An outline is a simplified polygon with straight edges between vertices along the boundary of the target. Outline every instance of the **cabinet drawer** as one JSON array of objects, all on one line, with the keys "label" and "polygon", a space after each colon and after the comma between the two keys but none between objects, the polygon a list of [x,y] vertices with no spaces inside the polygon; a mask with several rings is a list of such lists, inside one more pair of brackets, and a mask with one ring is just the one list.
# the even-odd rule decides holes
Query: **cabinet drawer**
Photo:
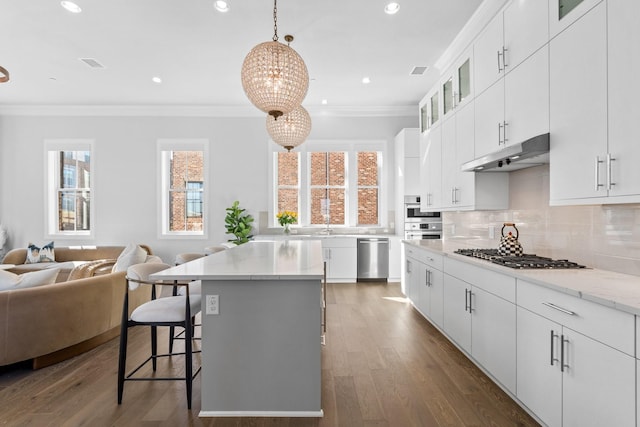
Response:
[{"label": "cabinet drawer", "polygon": [[405,256],[408,257],[413,258],[423,263],[428,266],[438,270],[443,270],[443,255],[426,250],[407,244],[405,246]]},{"label": "cabinet drawer", "polygon": [[444,264],[444,270],[446,274],[456,277],[474,286],[514,303],[516,299],[516,279],[509,276],[449,258],[446,258]]},{"label": "cabinet drawer", "polygon": [[517,286],[517,305],[547,318],[630,355],[635,356],[635,316],[624,312],[540,286],[518,279]]}]

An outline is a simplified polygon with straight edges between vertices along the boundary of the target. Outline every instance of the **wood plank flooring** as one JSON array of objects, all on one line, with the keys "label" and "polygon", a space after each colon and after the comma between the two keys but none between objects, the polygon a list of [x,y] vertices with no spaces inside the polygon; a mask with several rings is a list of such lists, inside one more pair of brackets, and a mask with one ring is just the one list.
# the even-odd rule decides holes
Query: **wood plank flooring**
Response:
[{"label": "wood plank flooring", "polygon": [[[327,288],[327,327],[326,344],[322,349],[322,406],[325,416],[321,418],[200,418],[200,376],[195,380],[192,411],[187,410],[184,384],[180,382],[128,382],[125,386],[123,404],[118,406],[116,399],[118,339],[114,339],[87,353],[41,370],[32,371],[25,364],[0,369],[0,426],[149,426],[274,427],[473,426],[538,426],[536,422],[478,369],[456,348],[405,301],[397,283],[360,283],[356,284],[329,284]],[[149,337],[147,328],[132,329],[128,358],[132,365],[146,357]],[[182,360],[158,365],[161,374],[182,372]],[[164,331],[160,342],[166,346],[167,338]]]}]

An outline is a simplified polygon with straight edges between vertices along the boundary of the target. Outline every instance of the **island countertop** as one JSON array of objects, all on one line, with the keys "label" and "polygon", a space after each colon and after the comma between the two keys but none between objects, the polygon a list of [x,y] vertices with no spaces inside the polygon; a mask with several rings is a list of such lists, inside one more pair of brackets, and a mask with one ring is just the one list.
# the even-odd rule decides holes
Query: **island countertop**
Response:
[{"label": "island countertop", "polygon": [[170,268],[151,275],[152,280],[263,280],[267,279],[292,280],[316,278],[322,279],[324,272],[321,241],[317,240],[292,240],[290,241],[253,241]]}]

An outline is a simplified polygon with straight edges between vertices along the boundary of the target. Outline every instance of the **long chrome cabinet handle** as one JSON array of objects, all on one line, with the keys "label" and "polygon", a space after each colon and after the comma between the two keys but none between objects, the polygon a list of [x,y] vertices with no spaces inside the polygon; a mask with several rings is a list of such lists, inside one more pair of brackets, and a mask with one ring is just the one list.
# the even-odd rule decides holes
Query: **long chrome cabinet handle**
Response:
[{"label": "long chrome cabinet handle", "polygon": [[502,141],[505,146],[507,142],[508,141],[507,134],[507,128],[508,124],[505,120],[503,123],[503,141]]},{"label": "long chrome cabinet handle", "polygon": [[599,172],[600,164],[604,162],[598,158],[600,157],[596,155],[595,162],[595,190],[596,192],[600,190],[600,188],[604,185],[599,183]]},{"label": "long chrome cabinet handle", "polygon": [[555,334],[553,330],[551,330],[550,337],[550,365],[553,366],[554,362],[558,362],[559,361],[555,356],[554,348],[555,346],[555,339],[559,337],[557,336],[559,335]]},{"label": "long chrome cabinet handle", "polygon": [[469,290],[467,289],[465,289],[465,312],[469,310],[469,301],[468,303]]},{"label": "long chrome cabinet handle", "polygon": [[610,153],[608,153],[606,157],[607,167],[607,190],[611,190],[613,186],[617,185],[616,184],[612,182],[612,162],[616,160],[616,159],[612,157]]},{"label": "long chrome cabinet handle", "polygon": [[502,66],[501,65],[501,57],[503,54],[504,53],[499,50],[497,52],[497,57],[498,73],[502,72],[503,70]]},{"label": "long chrome cabinet handle", "polygon": [[502,140],[502,136],[501,138],[503,124],[499,122],[498,125],[498,144],[501,145],[503,141]]},{"label": "long chrome cabinet handle", "polygon": [[565,339],[564,335],[561,335],[561,359],[560,363],[561,371],[564,372],[565,368],[569,368],[569,365],[565,363],[565,356],[569,356],[565,354],[565,343],[568,344],[570,340],[566,339]]},{"label": "long chrome cabinet handle", "polygon": [[506,70],[506,66],[507,68],[508,64],[506,64],[506,52],[509,50],[503,46],[502,49],[502,62],[503,70],[507,71]]},{"label": "long chrome cabinet handle", "polygon": [[411,262],[408,260],[406,260],[406,273],[411,273]]},{"label": "long chrome cabinet handle", "polygon": [[552,303],[547,302],[543,302],[542,304],[549,307],[562,312],[566,314],[572,315],[576,315],[576,313],[572,311],[565,309],[556,305]]}]

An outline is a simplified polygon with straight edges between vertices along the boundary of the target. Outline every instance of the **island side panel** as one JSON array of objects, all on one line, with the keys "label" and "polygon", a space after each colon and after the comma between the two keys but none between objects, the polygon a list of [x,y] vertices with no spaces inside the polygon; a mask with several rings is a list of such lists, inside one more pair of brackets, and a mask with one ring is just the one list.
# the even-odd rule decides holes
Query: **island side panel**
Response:
[{"label": "island side panel", "polygon": [[[321,283],[320,279],[300,280],[209,280],[203,281],[202,318],[202,416],[237,415],[261,415],[296,413],[301,416],[321,413]],[[206,315],[206,295],[219,295],[219,315]]]}]

